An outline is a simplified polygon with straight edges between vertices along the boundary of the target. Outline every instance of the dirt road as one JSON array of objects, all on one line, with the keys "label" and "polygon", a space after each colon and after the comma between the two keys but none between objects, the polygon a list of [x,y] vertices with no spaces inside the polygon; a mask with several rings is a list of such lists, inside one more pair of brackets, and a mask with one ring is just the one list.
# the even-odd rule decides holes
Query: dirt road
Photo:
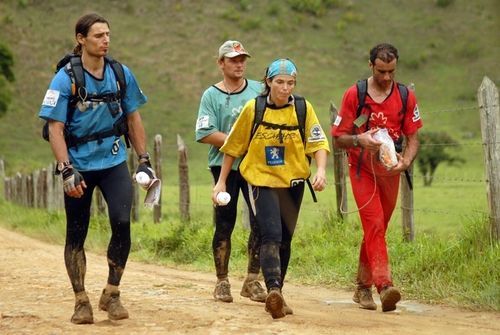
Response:
[{"label": "dirt road", "polygon": [[214,283],[214,274],[189,272],[153,265],[129,262],[122,283],[122,301],[129,311],[130,319],[115,322],[108,320],[105,313],[96,309],[101,290],[106,282],[107,266],[105,256],[87,254],[88,266],[86,284],[94,311],[95,325],[74,325],[69,322],[73,308],[73,296],[64,267],[62,247],[47,244],[7,230],[0,228],[0,334],[214,334],[418,334],[454,335],[463,334],[500,334],[500,313],[479,313],[451,308],[425,305],[403,300],[396,312],[382,313],[380,307],[375,311],[360,310],[351,300],[351,292],[315,287],[287,284],[285,294],[288,303],[296,314],[274,321],[264,310],[264,305],[250,301],[240,296],[241,280],[232,278],[234,302],[229,304],[213,301],[211,294]]}]

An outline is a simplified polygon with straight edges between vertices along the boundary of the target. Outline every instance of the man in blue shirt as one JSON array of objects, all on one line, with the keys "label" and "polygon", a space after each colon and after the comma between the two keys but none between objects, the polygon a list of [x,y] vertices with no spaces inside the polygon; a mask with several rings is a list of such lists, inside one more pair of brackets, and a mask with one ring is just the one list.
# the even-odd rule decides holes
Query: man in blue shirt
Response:
[{"label": "man in blue shirt", "polygon": [[[133,190],[131,178],[128,170],[126,147],[120,136],[126,134],[139,158],[139,167],[137,172],[142,171],[154,178],[146,147],[146,135],[138,108],[146,103],[147,99],[140,89],[133,74],[127,67],[122,65],[126,87],[120,87],[118,78],[107,57],[110,39],[109,23],[100,15],[92,13],[81,17],[75,25],[76,46],[73,53],[81,59],[85,86],[76,88],[68,68],[61,68],[51,81],[38,116],[48,121],[49,142],[57,163],[56,174],[62,174],[67,225],[64,256],[67,271],[75,296],[75,311],[70,321],[77,324],[93,323],[93,313],[84,285],[86,266],[84,244],[88,230],[92,197],[95,187],[99,187],[107,203],[112,235],[108,248],[107,256],[109,268],[108,280],[99,302],[99,308],[108,312],[109,319],[116,320],[128,318],[128,312],[121,304],[119,286],[131,247],[130,218]],[[129,131],[115,132],[118,125]],[[69,141],[67,134],[78,140]]]},{"label": "man in blue shirt", "polygon": [[[245,78],[246,62],[250,56],[241,43],[237,41],[228,40],[220,46],[217,62],[223,76],[222,80],[206,89],[201,99],[196,127],[196,140],[202,143],[209,144],[208,163],[215,183],[218,179],[221,169],[223,154],[219,150],[246,102],[256,97],[263,89],[262,83]],[[248,205],[249,201],[249,189],[247,184],[240,174],[238,167],[241,160],[236,160],[227,179],[227,191],[230,195],[231,199],[227,205],[215,207],[215,231],[212,246],[217,278],[217,283],[213,295],[216,300],[226,302],[232,302],[233,298],[231,294],[228,276],[228,267],[231,249],[231,236],[236,222],[238,197],[240,189]],[[254,301],[264,302],[267,296],[265,291],[257,279],[260,269],[260,235],[257,231],[253,213],[249,213],[251,229],[248,242],[248,273],[240,294]]]}]

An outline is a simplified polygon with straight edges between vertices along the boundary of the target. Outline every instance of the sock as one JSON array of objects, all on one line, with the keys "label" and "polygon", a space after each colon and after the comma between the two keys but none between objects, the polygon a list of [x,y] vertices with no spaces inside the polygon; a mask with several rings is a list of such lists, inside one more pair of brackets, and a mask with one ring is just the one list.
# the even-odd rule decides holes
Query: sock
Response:
[{"label": "sock", "polygon": [[105,290],[106,293],[112,293],[119,292],[118,286],[113,285],[109,284],[107,284]]},{"label": "sock", "polygon": [[258,278],[258,273],[248,273],[245,281],[250,281],[257,280]]}]

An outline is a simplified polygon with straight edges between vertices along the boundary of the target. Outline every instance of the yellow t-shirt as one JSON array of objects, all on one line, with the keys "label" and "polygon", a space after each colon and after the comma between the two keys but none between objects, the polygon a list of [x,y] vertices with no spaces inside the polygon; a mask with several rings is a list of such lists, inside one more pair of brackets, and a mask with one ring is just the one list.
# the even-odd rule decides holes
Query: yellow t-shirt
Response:
[{"label": "yellow t-shirt", "polygon": [[[299,129],[287,130],[267,126],[261,123],[257,128],[251,142],[250,139],[254,121],[255,111],[255,98],[247,102],[220,150],[226,154],[236,157],[244,156],[240,166],[240,172],[247,182],[255,186],[265,186],[275,188],[289,188],[294,181],[307,179],[310,175],[310,168],[306,155],[313,156],[314,152],[324,148],[329,153],[329,146],[328,141],[311,104],[306,100],[306,107],[307,111],[305,127],[306,142],[304,147]],[[294,103],[278,109],[267,107],[264,113],[263,121],[274,125],[299,126],[295,110]]]}]

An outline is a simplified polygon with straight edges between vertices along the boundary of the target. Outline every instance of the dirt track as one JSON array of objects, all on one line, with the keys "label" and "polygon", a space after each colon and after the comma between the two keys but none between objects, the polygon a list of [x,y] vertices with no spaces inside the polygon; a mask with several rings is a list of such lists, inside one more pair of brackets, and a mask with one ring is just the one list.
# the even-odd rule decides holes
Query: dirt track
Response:
[{"label": "dirt track", "polygon": [[105,313],[96,309],[100,292],[106,281],[107,267],[105,256],[87,254],[88,266],[86,284],[94,311],[95,324],[77,326],[69,322],[73,308],[73,296],[64,267],[62,247],[47,244],[4,229],[0,228],[0,334],[329,334],[443,334],[500,334],[500,313],[480,313],[444,307],[424,305],[409,301],[403,301],[396,312],[382,313],[380,308],[374,312],[359,309],[350,299],[352,293],[319,287],[301,286],[287,283],[285,293],[286,301],[294,310],[294,315],[274,321],[264,310],[264,305],[252,302],[240,296],[241,280],[232,278],[234,302],[230,304],[213,301],[211,295],[214,283],[214,274],[181,271],[160,266],[129,262],[122,283],[122,301],[129,311],[130,319],[114,322],[108,320]]}]

